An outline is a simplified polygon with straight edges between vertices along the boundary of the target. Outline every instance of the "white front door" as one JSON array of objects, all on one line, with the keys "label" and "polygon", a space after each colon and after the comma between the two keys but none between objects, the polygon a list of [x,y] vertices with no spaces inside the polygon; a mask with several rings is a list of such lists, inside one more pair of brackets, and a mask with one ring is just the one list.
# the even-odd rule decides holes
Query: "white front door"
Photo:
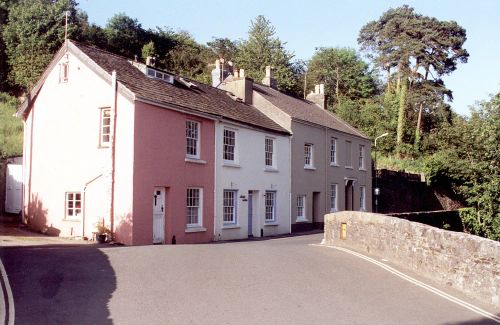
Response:
[{"label": "white front door", "polygon": [[153,244],[160,243],[164,243],[165,237],[165,188],[158,187],[154,189],[153,198]]}]

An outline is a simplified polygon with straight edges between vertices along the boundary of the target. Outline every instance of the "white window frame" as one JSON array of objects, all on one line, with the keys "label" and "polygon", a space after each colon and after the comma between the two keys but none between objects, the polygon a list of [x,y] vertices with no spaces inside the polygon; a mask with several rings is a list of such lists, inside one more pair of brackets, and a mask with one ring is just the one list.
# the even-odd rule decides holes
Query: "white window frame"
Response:
[{"label": "white window frame", "polygon": [[[238,191],[236,190],[223,190],[223,224],[236,224],[237,222],[237,203]],[[231,216],[230,220],[226,220],[226,216],[227,216],[229,215]]]},{"label": "white window frame", "polygon": [[[80,218],[82,211],[83,203],[82,205],[83,199],[81,192],[75,191],[70,191],[65,193],[65,219],[68,220],[72,220]],[[79,199],[77,199],[77,196],[79,196]]]},{"label": "white window frame", "polygon": [[360,143],[359,148],[358,166],[360,170],[364,170],[365,168],[365,146],[361,144]]},{"label": "white window frame", "polygon": [[[265,200],[264,204],[265,208],[265,222],[267,223],[276,222],[276,201],[277,193],[276,191],[272,191],[266,190],[265,195]],[[272,202],[272,205],[268,205],[269,202]],[[270,213],[272,218],[269,218],[269,213]],[[268,196],[269,194],[271,197],[271,201]],[[270,208],[271,210],[268,209]]]},{"label": "white window frame", "polygon": [[334,212],[338,211],[338,185],[337,183],[333,183],[331,184],[330,185],[330,212]]},{"label": "white window frame", "polygon": [[305,143],[304,146],[304,168],[309,169],[314,169],[314,145],[309,143]]},{"label": "white window frame", "polygon": [[[223,128],[223,132],[222,147],[223,151],[222,153],[223,157],[222,157],[224,162],[236,163],[237,161],[237,131],[233,129],[225,128]],[[226,139],[231,139],[228,137],[226,137],[226,132],[230,132],[234,135],[233,140],[233,144],[229,143],[226,143]],[[226,159],[226,154],[230,155],[232,154],[232,158],[234,159]],[[227,151],[227,149],[229,149],[232,148],[232,152],[231,151]]]},{"label": "white window frame", "polygon": [[[202,226],[203,214],[203,188],[195,187],[188,187],[186,191],[186,228],[200,227]],[[191,211],[196,211],[197,222],[191,222],[192,218]],[[197,194],[198,193],[197,197],[193,195],[197,190]],[[197,198],[198,202],[195,201]]]},{"label": "white window frame", "polygon": [[[194,159],[200,159],[200,123],[196,121],[190,120],[186,120],[186,157]],[[190,153],[190,149],[194,150],[194,154]],[[194,132],[194,137],[193,135]],[[193,145],[194,142],[194,147]]]},{"label": "white window frame", "polygon": [[360,211],[366,211],[366,187],[364,186],[360,186]]},{"label": "white window frame", "polygon": [[303,221],[307,220],[306,215],[306,195],[297,195],[296,200],[296,220],[299,221]]},{"label": "white window frame", "polygon": [[[100,109],[100,127],[99,142],[99,146],[102,147],[108,147],[110,146],[111,138],[111,108],[109,107],[103,107],[101,108]],[[107,111],[109,115],[106,117],[104,116]],[[105,132],[105,127],[109,128],[107,132]],[[109,122],[107,123],[109,124],[105,124],[105,121]],[[106,135],[107,136],[107,140],[105,140]]]},{"label": "white window frame", "polygon": [[348,140],[346,140],[346,168],[352,168],[352,142]]},{"label": "white window frame", "polygon": [[276,167],[275,148],[275,139],[270,137],[265,137],[265,144],[264,148],[265,156],[265,166],[269,168],[274,168]]},{"label": "white window frame", "polygon": [[336,166],[337,164],[337,138],[333,137],[331,137],[330,142],[330,164]]}]

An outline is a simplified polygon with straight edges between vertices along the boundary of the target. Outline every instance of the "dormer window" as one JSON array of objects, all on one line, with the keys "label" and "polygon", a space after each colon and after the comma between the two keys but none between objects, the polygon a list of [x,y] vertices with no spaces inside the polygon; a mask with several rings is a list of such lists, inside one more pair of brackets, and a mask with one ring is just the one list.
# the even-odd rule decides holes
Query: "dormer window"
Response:
[{"label": "dormer window", "polygon": [[148,67],[146,70],[146,73],[149,77],[162,80],[172,84],[174,83],[174,77],[171,75],[167,73],[156,70],[152,68]]}]

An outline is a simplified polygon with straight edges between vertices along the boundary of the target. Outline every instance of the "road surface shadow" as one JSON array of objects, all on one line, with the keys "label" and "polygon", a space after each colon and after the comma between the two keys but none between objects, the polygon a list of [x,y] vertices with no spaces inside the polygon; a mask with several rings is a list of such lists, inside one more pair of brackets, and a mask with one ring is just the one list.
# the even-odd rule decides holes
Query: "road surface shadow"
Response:
[{"label": "road surface shadow", "polygon": [[112,324],[108,304],[113,293],[116,289],[116,276],[107,256],[96,246],[57,245],[49,246],[6,247],[0,250],[0,256],[7,272],[13,294],[15,309],[15,324]]},{"label": "road surface shadow", "polygon": [[[498,322],[488,318],[480,318],[482,319],[478,319],[467,321],[462,322],[446,323],[443,325],[483,325],[498,324]],[[495,316],[500,317],[500,313]]]}]

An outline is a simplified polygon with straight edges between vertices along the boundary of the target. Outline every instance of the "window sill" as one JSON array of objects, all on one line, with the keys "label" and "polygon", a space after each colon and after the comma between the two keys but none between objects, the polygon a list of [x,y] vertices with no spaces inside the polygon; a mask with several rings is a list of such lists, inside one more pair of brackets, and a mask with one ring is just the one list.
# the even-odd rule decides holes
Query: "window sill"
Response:
[{"label": "window sill", "polygon": [[225,167],[237,168],[241,168],[242,167],[238,164],[231,162],[225,162],[227,161],[223,162],[222,166]]},{"label": "window sill", "polygon": [[312,166],[305,165],[304,168],[306,170],[316,170],[316,168]]},{"label": "window sill", "polygon": [[269,222],[264,224],[265,227],[270,226],[268,227],[275,226],[279,226],[279,224],[275,222]]},{"label": "window sill", "polygon": [[108,145],[98,145],[98,147],[96,148],[101,149],[108,149],[111,147]]},{"label": "window sill", "polygon": [[359,168],[359,171],[363,171],[365,172],[368,170],[364,168]]},{"label": "window sill", "polygon": [[226,224],[228,225],[224,225],[223,224],[222,229],[240,229],[241,227],[237,224]]},{"label": "window sill", "polygon": [[330,163],[330,166],[335,167],[341,167],[336,163]]},{"label": "window sill", "polygon": [[187,157],[183,160],[186,162],[200,164],[206,164],[206,161],[202,160],[198,158]]},{"label": "window sill", "polygon": [[296,219],[296,223],[309,222],[309,220],[307,218],[303,217],[299,217]]},{"label": "window sill", "polygon": [[266,172],[277,173],[280,171],[276,168],[270,167],[267,167],[263,170]]},{"label": "window sill", "polygon": [[185,229],[185,233],[190,233],[203,232],[207,231],[207,229],[203,227],[199,226],[201,227],[189,227]]},{"label": "window sill", "polygon": [[353,170],[353,167],[351,166],[345,166],[345,169],[348,169]]}]

